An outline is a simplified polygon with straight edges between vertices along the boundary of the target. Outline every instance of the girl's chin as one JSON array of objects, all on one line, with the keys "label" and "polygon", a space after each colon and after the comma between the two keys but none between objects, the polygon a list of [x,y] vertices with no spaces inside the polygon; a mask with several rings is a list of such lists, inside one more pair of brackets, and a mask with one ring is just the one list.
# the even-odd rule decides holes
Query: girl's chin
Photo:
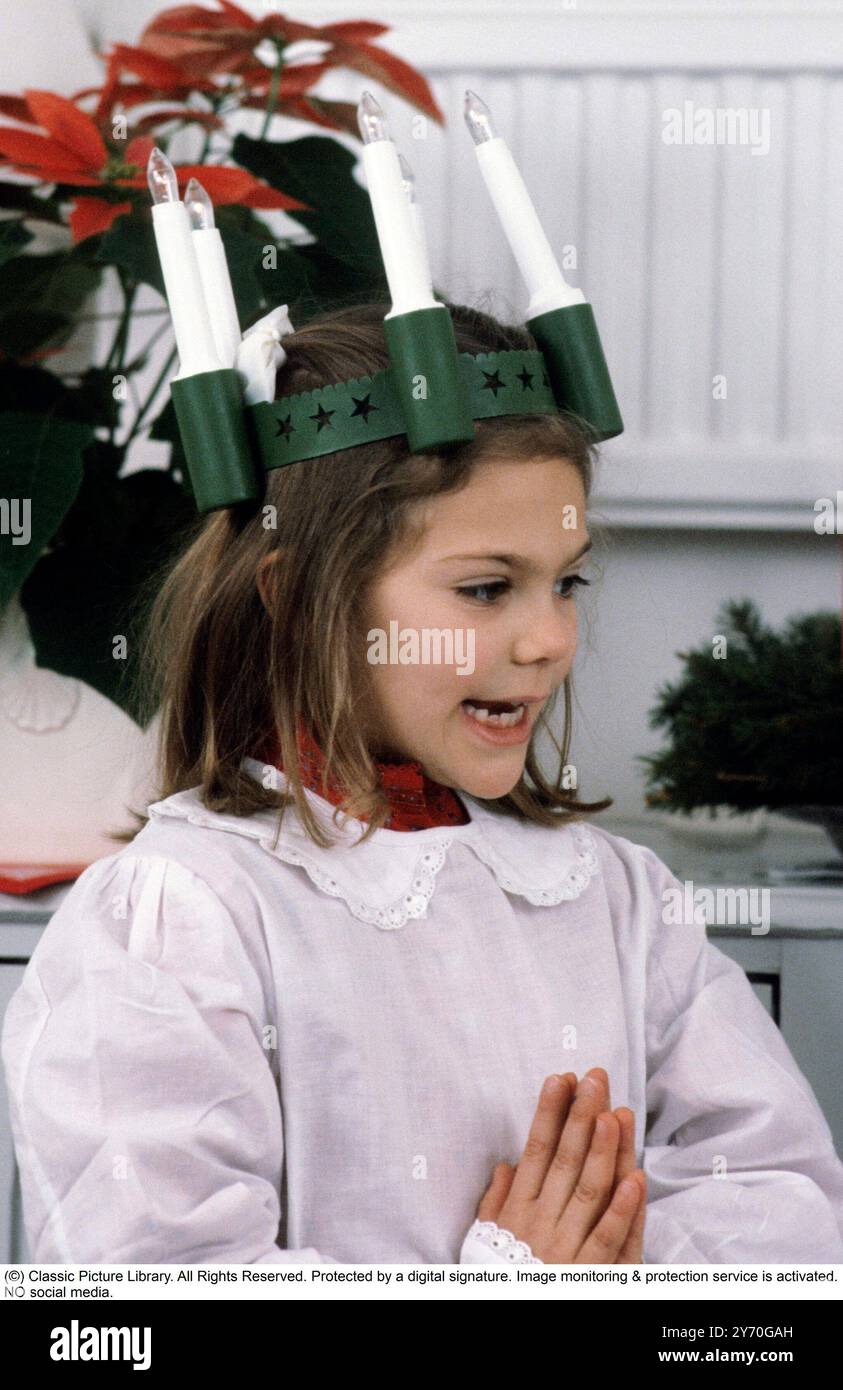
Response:
[{"label": "girl's chin", "polygon": [[520,773],[516,777],[501,781],[499,778],[495,784],[487,781],[482,784],[465,784],[459,789],[466,794],[478,800],[496,800],[509,794],[517,784],[520,777]]},{"label": "girl's chin", "polygon": [[454,775],[451,783],[466,793],[479,799],[494,799],[507,795],[517,784],[523,773],[525,759],[523,750],[512,749],[507,759],[496,758],[497,766],[483,766],[478,762],[464,763]]}]

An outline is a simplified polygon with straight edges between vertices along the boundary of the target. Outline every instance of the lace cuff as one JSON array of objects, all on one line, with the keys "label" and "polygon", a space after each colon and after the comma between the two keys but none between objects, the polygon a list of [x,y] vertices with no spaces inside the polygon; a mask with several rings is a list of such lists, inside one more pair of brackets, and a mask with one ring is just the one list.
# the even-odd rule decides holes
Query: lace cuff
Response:
[{"label": "lace cuff", "polygon": [[466,1235],[460,1251],[460,1263],[526,1263],[541,1264],[545,1262],[533,1255],[529,1245],[525,1242],[518,1239],[509,1230],[500,1227],[493,1221],[483,1221],[475,1220]]}]

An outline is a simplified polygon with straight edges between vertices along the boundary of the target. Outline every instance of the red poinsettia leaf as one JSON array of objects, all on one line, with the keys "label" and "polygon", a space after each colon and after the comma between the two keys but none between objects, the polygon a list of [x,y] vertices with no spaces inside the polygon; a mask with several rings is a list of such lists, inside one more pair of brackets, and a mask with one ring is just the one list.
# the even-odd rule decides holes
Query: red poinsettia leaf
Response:
[{"label": "red poinsettia leaf", "polygon": [[145,172],[152,150],[156,147],[153,139],[147,135],[136,135],[127,144],[123,158],[127,164],[139,165]]},{"label": "red poinsettia leaf", "polygon": [[306,210],[307,205],[294,198],[273,189],[246,171],[233,166],[201,165],[181,165],[176,167],[180,188],[186,185],[190,178],[194,177],[199,180],[211,198],[212,202],[222,204],[235,203],[255,207]]},{"label": "red poinsettia leaf", "polygon": [[357,106],[353,103],[321,99],[313,96],[302,96],[293,98],[279,105],[279,113],[296,117],[327,129],[347,131],[359,139],[359,127],[357,117]]},{"label": "red poinsettia leaf", "polygon": [[39,172],[46,165],[68,174],[82,172],[87,166],[87,162],[73,155],[65,147],[49,137],[2,126],[0,130],[0,155],[29,171]]},{"label": "red poinsettia leaf", "polygon": [[[111,87],[100,89],[103,95],[94,118],[101,123],[106,119],[106,113],[110,113],[113,107],[127,108],[162,99],[158,89],[141,82],[121,83],[115,82]],[[75,98],[80,98],[90,94],[96,89],[75,93]]]},{"label": "red poinsettia leaf", "polygon": [[246,207],[264,210],[303,211],[312,211],[311,206],[277,191],[265,184],[259,182],[243,196],[236,201]]},{"label": "red poinsettia leaf", "polygon": [[25,93],[27,104],[38,123],[48,131],[49,135],[79,160],[80,165],[93,170],[100,169],[107,159],[106,146],[92,118],[66,98],[50,92],[30,88]]},{"label": "red poinsettia leaf", "polygon": [[183,45],[175,56],[179,64],[193,85],[198,86],[201,81],[207,83],[210,78],[239,73],[241,69],[251,66],[254,62],[251,43],[224,48],[214,44],[197,45],[192,42]]},{"label": "red poinsettia leaf", "polygon": [[257,23],[252,16],[228,0],[218,0],[221,6],[222,12],[244,28],[257,27]]},{"label": "red poinsettia leaf", "polygon": [[149,130],[156,130],[158,126],[173,120],[179,120],[185,124],[197,124],[208,130],[217,130],[223,128],[224,122],[220,117],[211,112],[203,112],[187,106],[164,108],[140,118],[133,126],[133,130],[136,135],[140,135]]},{"label": "red poinsettia leaf", "polygon": [[24,98],[17,96],[0,96],[0,114],[9,118],[32,125],[39,124],[33,117]]},{"label": "red poinsettia leaf", "polygon": [[324,26],[322,32],[325,39],[335,39],[352,43],[362,41],[367,41],[378,37],[389,31],[390,26],[364,20],[360,21],[351,20],[338,22]]},{"label": "red poinsettia leaf", "polygon": [[[101,123],[111,115],[115,102],[115,92],[119,84],[119,73],[113,61],[107,61],[105,81],[102,87],[98,91],[98,101],[92,117],[96,122]],[[73,95],[74,102],[96,92],[98,89],[89,89]]]},{"label": "red poinsettia leaf", "polygon": [[[43,164],[37,171],[37,178],[44,183],[52,183],[77,187],[103,187],[103,180],[97,175],[93,175],[68,171]],[[33,173],[33,170],[25,170],[21,172]]]},{"label": "red poinsettia leaf", "polygon": [[279,39],[292,43],[303,40],[314,41],[324,41],[323,26],[316,26],[292,19],[285,15],[275,13],[260,21],[259,27],[259,37]]},{"label": "red poinsettia leaf", "polygon": [[158,14],[142,33],[139,42],[144,49],[176,63],[193,79],[206,82],[216,74],[230,71],[245,61],[251,63],[258,36],[255,21],[250,20],[248,29],[233,27],[232,19],[223,12],[188,5],[175,7]]},{"label": "red poinsettia leaf", "polygon": [[400,58],[377,47],[365,43],[350,45],[338,43],[333,50],[331,56],[335,65],[348,66],[362,73],[410,102],[440,124],[444,124],[444,117],[425,78],[417,70]]},{"label": "red poinsettia leaf", "polygon": [[[330,70],[332,65],[327,62],[309,62],[289,65],[283,68],[279,85],[279,96],[294,96],[305,92],[315,85],[325,73]],[[272,69],[264,64],[254,64],[250,67],[241,69],[239,75],[245,84],[255,93],[268,92],[272,78]]]},{"label": "red poinsettia leaf", "polygon": [[[232,20],[222,11],[213,11],[199,5],[179,5],[161,11],[148,23],[141,36],[141,44],[146,48],[146,35],[155,33],[168,34],[193,30],[197,32],[224,27],[229,28]],[[249,16],[244,16],[243,27],[256,27],[256,21]]]},{"label": "red poinsettia leaf", "polygon": [[[129,71],[156,90],[165,92],[180,90],[196,85],[178,64],[139,47],[115,44],[111,55],[116,65],[125,71]],[[212,87],[212,83],[203,83],[206,89]]]},{"label": "red poinsettia leaf", "polygon": [[69,223],[74,243],[78,243],[92,236],[108,230],[116,218],[132,210],[132,202],[113,203],[97,197],[84,197],[74,203],[69,216]]},{"label": "red poinsettia leaf", "polygon": [[356,138],[360,138],[358,115],[358,108],[356,103],[325,99],[312,96],[307,98],[311,105],[321,112],[324,118],[332,122],[336,128],[344,130],[351,134]]},{"label": "red poinsettia leaf", "polygon": [[326,61],[319,62],[295,63],[283,68],[279,85],[279,95],[292,95],[309,91],[333,65]]}]

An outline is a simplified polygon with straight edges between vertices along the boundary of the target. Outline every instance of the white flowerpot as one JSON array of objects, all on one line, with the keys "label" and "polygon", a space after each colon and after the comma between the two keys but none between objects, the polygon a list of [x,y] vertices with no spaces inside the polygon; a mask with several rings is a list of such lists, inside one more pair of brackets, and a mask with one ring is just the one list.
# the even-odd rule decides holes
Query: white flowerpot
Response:
[{"label": "white flowerpot", "polygon": [[763,848],[768,834],[769,820],[767,811],[762,808],[749,812],[740,812],[726,805],[714,807],[700,807],[689,813],[671,813],[665,817],[665,826],[673,846],[671,864],[680,866],[675,871],[680,878],[710,878],[724,881],[749,879],[764,869]]},{"label": "white flowerpot", "polygon": [[144,732],[120,708],[85,683],[37,666],[26,616],[16,595],[0,616],[0,806],[0,875],[25,879],[27,867],[82,868],[92,861],[121,849],[121,843],[108,839],[108,831],[133,827],[127,805],[145,812],[150,800],[156,799],[154,777],[156,721]]}]

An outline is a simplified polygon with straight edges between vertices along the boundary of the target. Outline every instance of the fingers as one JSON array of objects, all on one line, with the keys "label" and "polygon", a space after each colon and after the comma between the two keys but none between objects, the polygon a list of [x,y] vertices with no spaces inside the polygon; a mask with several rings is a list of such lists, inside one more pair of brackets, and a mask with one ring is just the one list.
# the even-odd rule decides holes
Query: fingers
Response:
[{"label": "fingers", "polygon": [[[580,1082],[546,1175],[541,1193],[540,1204],[549,1213],[559,1214],[564,1209],[576,1187],[589,1152],[597,1116],[604,1110],[608,1086],[608,1076],[603,1068],[594,1068]],[[612,1161],[614,1166],[615,1152],[613,1148]]]},{"label": "fingers", "polygon": [[514,1167],[504,1161],[496,1165],[491,1182],[477,1209],[476,1216],[479,1221],[495,1221],[501,1208],[509,1193],[515,1173]]},{"label": "fingers", "polygon": [[635,1170],[635,1118],[634,1113],[629,1107],[619,1107],[614,1113],[617,1117],[620,1125],[621,1133],[617,1156],[615,1174],[615,1185],[619,1184],[623,1179]]},{"label": "fingers", "polygon": [[608,1208],[571,1263],[589,1264],[617,1263],[621,1252],[625,1245],[639,1208],[644,1206],[644,1190],[637,1173],[626,1178],[615,1191]]},{"label": "fingers", "polygon": [[[561,1076],[547,1078],[542,1090],[532,1124],[512,1184],[512,1199],[519,1202],[534,1200],[542,1189],[546,1174],[554,1156],[569,1109],[576,1078],[572,1072]],[[558,1087],[549,1086],[548,1082],[559,1082]]]},{"label": "fingers", "polygon": [[646,1175],[640,1168],[635,1174],[641,1190],[641,1196],[635,1216],[626,1239],[616,1259],[616,1263],[643,1263],[643,1242],[646,1216],[647,1196],[647,1182]]},{"label": "fingers", "polygon": [[616,1115],[605,1111],[596,1117],[590,1146],[580,1174],[558,1226],[555,1247],[558,1259],[566,1263],[573,1259],[610,1204],[614,1190],[614,1176],[620,1132],[620,1125]]},{"label": "fingers", "polygon": [[[635,1117],[633,1111],[627,1107],[621,1107],[616,1112],[621,1128],[621,1138],[618,1148],[615,1175],[615,1188],[628,1176],[636,1172],[635,1147]],[[637,1170],[637,1177],[643,1188],[643,1198],[640,1203],[626,1240],[615,1263],[641,1263],[643,1259],[643,1238],[646,1209],[646,1177],[642,1170]]]}]

